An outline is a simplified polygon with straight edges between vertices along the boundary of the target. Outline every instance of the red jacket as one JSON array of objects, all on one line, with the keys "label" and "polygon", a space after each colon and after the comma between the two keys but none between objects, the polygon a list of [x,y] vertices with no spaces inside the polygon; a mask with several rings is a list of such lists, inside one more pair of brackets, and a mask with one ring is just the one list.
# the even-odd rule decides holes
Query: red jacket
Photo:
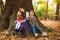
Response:
[{"label": "red jacket", "polygon": [[18,20],[20,21],[24,20],[23,16],[18,15]]}]

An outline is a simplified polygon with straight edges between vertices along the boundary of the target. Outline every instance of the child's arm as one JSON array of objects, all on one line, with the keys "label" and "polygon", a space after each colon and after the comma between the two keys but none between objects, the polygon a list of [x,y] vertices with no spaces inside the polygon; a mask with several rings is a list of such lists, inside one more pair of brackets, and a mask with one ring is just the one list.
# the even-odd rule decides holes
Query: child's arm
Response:
[{"label": "child's arm", "polygon": [[37,24],[36,22],[36,26],[39,26],[38,22]]},{"label": "child's arm", "polygon": [[26,20],[30,20],[30,17],[27,17]]},{"label": "child's arm", "polygon": [[27,20],[23,20],[21,21],[19,22],[21,23],[26,21]]},{"label": "child's arm", "polygon": [[16,23],[19,21],[17,20],[13,21]]},{"label": "child's arm", "polygon": [[36,24],[34,25],[39,26],[39,24],[38,24],[36,19],[34,15],[35,22]]}]

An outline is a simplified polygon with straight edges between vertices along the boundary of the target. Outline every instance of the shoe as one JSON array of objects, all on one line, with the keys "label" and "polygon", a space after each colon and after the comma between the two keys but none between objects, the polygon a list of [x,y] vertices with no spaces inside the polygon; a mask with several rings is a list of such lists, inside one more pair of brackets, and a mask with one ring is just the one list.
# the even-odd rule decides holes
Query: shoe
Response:
[{"label": "shoe", "polygon": [[37,32],[36,34],[35,32],[35,36],[38,36]]},{"label": "shoe", "polygon": [[42,35],[47,35],[47,33],[45,32],[43,32]]}]

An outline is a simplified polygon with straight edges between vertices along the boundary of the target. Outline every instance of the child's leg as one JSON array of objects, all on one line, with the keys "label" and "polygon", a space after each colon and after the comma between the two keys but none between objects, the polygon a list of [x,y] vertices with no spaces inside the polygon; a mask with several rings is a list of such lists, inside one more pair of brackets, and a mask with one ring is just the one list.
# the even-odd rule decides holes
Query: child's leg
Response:
[{"label": "child's leg", "polygon": [[21,24],[20,22],[17,22],[15,29],[19,30],[18,29],[20,28]]},{"label": "child's leg", "polygon": [[21,26],[25,29],[26,32],[30,32],[31,28],[30,27],[27,23],[28,22],[24,22],[24,24],[23,22]]},{"label": "child's leg", "polygon": [[36,28],[39,32],[43,33],[43,31],[38,25]]},{"label": "child's leg", "polygon": [[20,29],[20,33],[21,37],[25,37],[26,33],[25,35],[25,31],[23,27],[21,31]]},{"label": "child's leg", "polygon": [[18,30],[20,28],[21,24],[19,21],[18,26]]},{"label": "child's leg", "polygon": [[36,30],[34,26],[35,25],[31,25],[31,28],[34,35],[36,34]]}]

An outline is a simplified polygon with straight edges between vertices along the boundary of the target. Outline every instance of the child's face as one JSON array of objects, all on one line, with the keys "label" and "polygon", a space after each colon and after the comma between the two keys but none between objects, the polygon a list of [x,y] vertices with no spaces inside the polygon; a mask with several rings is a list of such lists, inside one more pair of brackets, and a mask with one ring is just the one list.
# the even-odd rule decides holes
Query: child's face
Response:
[{"label": "child's face", "polygon": [[19,14],[22,15],[22,13]]},{"label": "child's face", "polygon": [[34,12],[32,11],[30,11],[30,16],[34,16]]},{"label": "child's face", "polygon": [[22,15],[21,11],[20,13],[19,11],[19,15]]}]

